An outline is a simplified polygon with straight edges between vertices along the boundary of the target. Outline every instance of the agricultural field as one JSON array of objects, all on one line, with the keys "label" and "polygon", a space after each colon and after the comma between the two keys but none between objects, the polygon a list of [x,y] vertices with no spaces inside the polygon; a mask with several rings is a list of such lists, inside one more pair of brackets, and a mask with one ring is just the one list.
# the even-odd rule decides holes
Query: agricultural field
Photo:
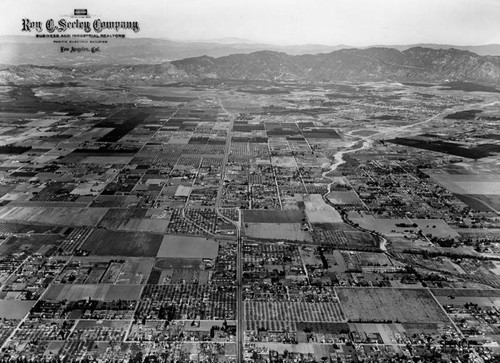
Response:
[{"label": "agricultural field", "polygon": [[117,229],[127,231],[134,231],[156,233],[161,233],[165,231],[168,226],[169,220],[168,218],[156,219],[149,219],[143,218],[145,219],[130,219],[125,222],[120,224]]},{"label": "agricultural field", "polygon": [[469,194],[492,195],[499,195],[500,174],[484,174],[480,175],[474,174],[460,174],[462,175],[452,174],[441,171],[438,173],[433,171],[427,172],[431,178],[444,187],[450,190],[451,192],[459,194]]},{"label": "agricultural field", "polygon": [[143,286],[141,285],[103,285],[99,284],[91,285],[71,285],[62,284],[58,285],[51,285],[43,296],[43,300],[54,301],[60,301],[67,300],[72,301],[85,300],[89,299],[103,301],[128,300],[138,300],[140,296]]},{"label": "agricultural field", "polygon": [[303,229],[302,225],[298,223],[245,223],[245,235],[250,238],[263,239],[278,239],[292,241],[311,241],[312,239],[311,235]]},{"label": "agricultural field", "polygon": [[475,209],[486,212],[491,211],[497,212],[500,208],[500,174],[463,174],[459,175],[441,171],[431,171],[428,174],[432,179],[454,194],[465,203]]},{"label": "agricultural field", "polygon": [[88,238],[82,246],[82,250],[89,251],[90,254],[104,256],[120,256],[143,257],[153,257],[157,255],[162,243],[163,236],[156,234],[150,234],[134,232],[126,232],[112,231],[100,229],[96,229]]},{"label": "agricultural field", "polygon": [[298,210],[242,210],[243,221],[246,223],[297,223],[302,223],[305,217],[304,213]]},{"label": "agricultural field", "polygon": [[267,321],[290,322],[338,322],[345,321],[345,316],[339,303],[338,302],[322,303],[291,302],[287,303],[283,302],[275,302],[245,301],[245,321]]},{"label": "agricultural field", "polygon": [[367,288],[340,288],[336,290],[343,309],[348,320],[354,322],[380,322],[421,323],[450,322],[442,308],[434,299],[432,295],[426,290],[418,289],[393,289],[385,288],[381,289]]},{"label": "agricultural field", "polygon": [[200,258],[209,258],[214,259],[218,254],[218,242],[214,240],[199,237],[183,236],[165,235],[162,240],[160,247],[157,253],[157,258],[188,258],[193,259]]},{"label": "agricultural field", "polygon": [[41,207],[7,207],[0,207],[0,219],[4,221],[19,221],[52,225],[81,226],[96,226],[107,211],[107,209],[101,208],[85,209],[87,208]]}]

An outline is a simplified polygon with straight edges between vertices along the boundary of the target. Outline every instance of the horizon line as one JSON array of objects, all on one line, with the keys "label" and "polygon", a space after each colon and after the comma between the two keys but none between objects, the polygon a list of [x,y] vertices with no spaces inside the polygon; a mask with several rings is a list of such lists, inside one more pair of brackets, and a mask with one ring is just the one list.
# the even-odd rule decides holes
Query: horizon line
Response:
[{"label": "horizon line", "polygon": [[[353,45],[342,43],[331,44],[321,43],[300,43],[288,44],[268,43],[256,40],[240,39],[242,41],[228,42],[222,42],[226,37],[216,39],[175,39],[167,37],[152,37],[144,36],[142,37],[127,37],[124,39],[131,39],[138,40],[143,39],[160,40],[164,40],[179,43],[207,43],[225,45],[259,45],[281,47],[293,47],[312,46],[335,47],[365,48],[374,47],[396,47],[409,46],[432,45],[437,46],[476,47],[493,46],[500,45],[500,43],[465,44],[447,43],[419,42],[417,43],[403,43],[399,44],[389,43],[391,44],[380,43],[364,45]],[[22,34],[2,34],[0,38],[7,37],[19,37],[37,39],[35,36]],[[235,40],[239,40],[236,37]],[[227,37],[229,39],[232,37]]]}]

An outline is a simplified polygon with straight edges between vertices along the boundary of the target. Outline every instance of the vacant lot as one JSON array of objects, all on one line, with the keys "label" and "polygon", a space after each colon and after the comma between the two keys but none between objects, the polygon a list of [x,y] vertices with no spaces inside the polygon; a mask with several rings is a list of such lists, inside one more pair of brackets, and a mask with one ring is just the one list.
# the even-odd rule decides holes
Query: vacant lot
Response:
[{"label": "vacant lot", "polygon": [[427,290],[419,289],[361,288],[338,288],[336,290],[347,318],[352,321],[373,322],[389,321],[407,323],[420,323],[449,322],[448,318],[442,309]]},{"label": "vacant lot", "polygon": [[205,238],[199,237],[168,235],[164,235],[161,245],[157,254],[158,258],[213,258],[217,257],[219,245],[217,241]]},{"label": "vacant lot", "polygon": [[155,257],[162,243],[162,236],[158,234],[154,234],[127,232],[103,230],[94,230],[82,247],[83,250],[88,250],[92,255],[111,256],[122,256],[145,257]]},{"label": "vacant lot", "polygon": [[30,310],[36,301],[30,301],[8,300],[0,300],[0,319],[22,319]]},{"label": "vacant lot", "polygon": [[272,160],[272,164],[275,166],[289,168],[293,168],[296,166],[294,157],[290,156],[287,156],[275,157],[273,155]]},{"label": "vacant lot", "polygon": [[353,191],[334,191],[329,194],[328,194],[327,198],[331,203],[341,205],[361,205],[362,203],[355,192]]},{"label": "vacant lot", "polygon": [[354,248],[358,247],[359,248],[364,248],[377,247],[377,249],[379,245],[378,243],[371,234],[365,232],[355,231],[342,231],[346,238],[348,246]]},{"label": "vacant lot", "polygon": [[199,258],[194,259],[184,258],[160,258],[156,260],[154,267],[160,269],[164,270],[169,269],[193,269],[198,270],[202,263]]},{"label": "vacant lot", "polygon": [[304,202],[306,209],[306,214],[308,219],[310,223],[341,223],[342,219],[340,215],[336,209],[325,203],[321,195],[317,194],[312,194],[304,198]]}]

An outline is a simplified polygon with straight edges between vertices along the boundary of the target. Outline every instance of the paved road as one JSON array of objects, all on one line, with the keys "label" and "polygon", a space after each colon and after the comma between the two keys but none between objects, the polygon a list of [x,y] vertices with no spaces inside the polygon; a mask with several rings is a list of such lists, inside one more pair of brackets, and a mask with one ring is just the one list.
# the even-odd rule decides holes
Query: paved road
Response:
[{"label": "paved road", "polygon": [[225,109],[221,100],[219,98],[219,104],[223,111],[228,115],[230,119],[230,123],[227,134],[226,138],[226,142],[224,152],[224,157],[221,172],[221,179],[217,193],[217,196],[215,206],[218,210],[220,207],[222,197],[225,175],[226,171],[226,167],[228,163],[229,153],[230,153],[231,141],[232,132],[234,124],[234,117]]},{"label": "paved road", "polygon": [[224,158],[221,171],[221,179],[218,190],[215,206],[218,215],[223,219],[234,224],[236,228],[237,238],[236,285],[237,286],[236,297],[236,310],[237,320],[236,342],[237,346],[236,355],[236,362],[240,363],[243,362],[243,310],[242,283],[243,261],[243,257],[241,231],[241,210],[237,210],[240,213],[238,222],[234,223],[225,217],[220,213],[220,208],[222,197],[227,166],[230,152],[232,132],[235,118],[224,106],[221,99],[219,99],[219,104],[222,110],[228,115],[230,122],[226,138],[226,142],[224,152]]},{"label": "paved road", "polygon": [[[244,316],[243,307],[242,284],[243,260],[243,253],[242,248],[243,242],[241,236],[240,230],[240,226],[238,226],[237,233],[237,294],[236,298],[237,304],[237,334],[236,338],[237,344],[237,351],[236,362],[243,363],[243,320]],[[238,224],[241,225],[241,215],[239,220],[240,220]]]}]

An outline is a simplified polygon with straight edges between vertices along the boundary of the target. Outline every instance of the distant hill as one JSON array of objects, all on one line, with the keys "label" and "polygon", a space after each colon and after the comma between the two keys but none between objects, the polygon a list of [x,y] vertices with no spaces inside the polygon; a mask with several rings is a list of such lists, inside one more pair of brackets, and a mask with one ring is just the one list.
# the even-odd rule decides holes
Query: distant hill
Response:
[{"label": "distant hill", "polygon": [[129,84],[140,85],[156,85],[195,80],[195,78],[191,77],[182,70],[167,62],[166,63],[149,65],[90,65],[74,67],[39,66],[31,65],[8,66],[4,68],[0,69],[0,84],[5,85],[10,84],[21,85],[60,83],[78,83],[94,85],[125,85]]},{"label": "distant hill", "polygon": [[[463,46],[444,44],[420,43],[421,44],[403,45],[382,45],[379,47],[384,47],[396,49],[402,51],[410,48],[419,47],[434,49],[453,49],[469,51],[477,54],[485,56],[489,55],[494,56],[500,56],[500,44],[479,45],[475,46]],[[365,48],[370,48],[369,46]]]},{"label": "distant hill", "polygon": [[174,66],[197,78],[211,78],[286,81],[360,81],[379,80],[439,82],[457,80],[496,84],[500,83],[500,57],[480,56],[472,52],[453,49],[443,50],[416,47],[401,51],[389,48],[344,49],[325,54],[293,56],[278,52],[262,51],[249,54],[238,54],[215,58],[205,56],[180,60],[171,62]]},{"label": "distant hill", "polygon": [[191,81],[209,78],[218,79],[313,82],[352,81],[378,81],[382,80],[424,82],[465,81],[494,85],[500,85],[500,57],[488,56],[480,56],[472,52],[454,49],[435,49],[416,47],[401,51],[390,48],[346,49],[315,55],[289,55],[283,52],[267,51],[260,51],[247,54],[234,54],[217,58],[206,56],[188,58],[154,65],[141,64],[135,65],[89,65],[74,67],[7,66],[0,71],[0,84],[20,84],[75,81],[80,82],[119,84],[162,84],[183,81]]}]

